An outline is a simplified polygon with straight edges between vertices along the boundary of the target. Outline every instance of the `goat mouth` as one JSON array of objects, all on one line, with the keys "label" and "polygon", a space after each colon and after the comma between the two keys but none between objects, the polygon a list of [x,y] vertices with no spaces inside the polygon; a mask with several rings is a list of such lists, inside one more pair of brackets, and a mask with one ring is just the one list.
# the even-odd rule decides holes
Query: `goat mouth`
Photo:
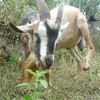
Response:
[{"label": "goat mouth", "polygon": [[45,68],[40,60],[39,60],[37,64],[38,68],[41,69],[45,69]]},{"label": "goat mouth", "polygon": [[37,65],[39,69],[44,69],[42,70],[50,69],[50,67],[48,67],[44,66],[40,60],[39,60]]}]

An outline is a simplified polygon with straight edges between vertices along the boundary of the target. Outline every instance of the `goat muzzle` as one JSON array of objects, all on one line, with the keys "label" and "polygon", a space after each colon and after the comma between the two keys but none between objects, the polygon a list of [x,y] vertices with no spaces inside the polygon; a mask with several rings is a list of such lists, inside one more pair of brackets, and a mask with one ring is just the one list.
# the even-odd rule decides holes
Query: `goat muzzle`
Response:
[{"label": "goat muzzle", "polygon": [[45,59],[46,64],[48,69],[51,67],[54,61],[54,59],[52,55],[48,55]]}]

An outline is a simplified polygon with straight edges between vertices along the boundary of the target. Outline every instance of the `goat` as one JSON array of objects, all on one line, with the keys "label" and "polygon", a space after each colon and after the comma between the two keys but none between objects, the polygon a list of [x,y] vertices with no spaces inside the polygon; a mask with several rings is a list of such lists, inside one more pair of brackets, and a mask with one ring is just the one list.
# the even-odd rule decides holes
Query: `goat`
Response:
[{"label": "goat", "polygon": [[[22,33],[20,34],[19,34],[17,38],[18,38],[18,42],[19,40],[21,45],[22,51],[21,56],[18,61],[18,65],[20,73],[20,77],[19,77],[21,81],[24,77],[24,71],[23,64],[24,62],[28,57],[30,53],[28,44],[29,38],[27,33]],[[34,21],[39,19],[38,12],[30,11],[29,10],[26,14],[25,13],[21,19],[21,24],[23,25],[34,22]],[[82,51],[84,49],[85,43],[84,38],[82,38],[78,44],[77,43],[78,48]],[[96,21],[98,20],[94,17],[94,16],[90,16],[90,18],[86,21],[90,23]]]},{"label": "goat", "polygon": [[[94,50],[94,46],[93,46],[89,31],[87,22],[85,16],[81,13],[79,9],[71,6],[63,5],[63,10],[61,10],[61,14],[58,13],[60,8],[59,6],[51,10],[49,14],[48,8],[44,1],[45,0],[36,0],[37,5],[39,10],[40,20],[37,20],[29,24],[18,26],[16,26],[11,23],[10,24],[11,29],[17,32],[21,32],[28,33],[29,37],[29,47],[30,53],[28,58],[29,60],[27,67],[29,69],[33,69],[31,70],[35,71],[41,68],[43,69],[47,69],[49,70],[46,76],[47,76],[49,86],[51,83],[51,70],[50,68],[54,61],[54,51],[60,49],[64,48],[68,49],[72,56],[76,59],[78,66],[78,72],[79,76],[81,74],[83,69],[89,69],[89,63],[90,59],[93,54]],[[83,38],[84,39],[86,44],[87,49],[87,53],[86,57],[82,57],[78,52],[76,48],[76,47],[80,42]],[[32,79],[32,75],[28,73],[27,72],[25,77],[27,81],[30,81]],[[57,17],[57,14],[63,16],[60,16],[60,21],[58,21],[61,25],[57,24],[57,18],[59,19],[59,16]],[[63,25],[63,30],[61,30],[60,26]],[[50,42],[50,37],[53,38],[53,43],[51,40]],[[51,34],[53,33],[55,29],[56,33]],[[55,38],[52,37],[56,34]],[[46,20],[46,19],[50,19],[51,20]],[[60,36],[61,34],[61,38],[59,38]],[[69,23],[69,24],[67,23],[68,21]]]}]

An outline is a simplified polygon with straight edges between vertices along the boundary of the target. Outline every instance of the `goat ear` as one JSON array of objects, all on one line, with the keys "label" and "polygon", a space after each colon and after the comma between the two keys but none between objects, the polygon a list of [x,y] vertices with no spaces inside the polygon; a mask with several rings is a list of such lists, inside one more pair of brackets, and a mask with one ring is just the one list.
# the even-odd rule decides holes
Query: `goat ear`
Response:
[{"label": "goat ear", "polygon": [[69,23],[70,22],[66,22],[63,26],[62,24],[61,27],[60,31],[62,31],[68,27]]},{"label": "goat ear", "polygon": [[26,33],[30,31],[31,30],[27,25],[15,26],[14,24],[10,23],[9,25],[10,27],[13,31],[22,33],[25,32],[23,33],[27,32]]}]

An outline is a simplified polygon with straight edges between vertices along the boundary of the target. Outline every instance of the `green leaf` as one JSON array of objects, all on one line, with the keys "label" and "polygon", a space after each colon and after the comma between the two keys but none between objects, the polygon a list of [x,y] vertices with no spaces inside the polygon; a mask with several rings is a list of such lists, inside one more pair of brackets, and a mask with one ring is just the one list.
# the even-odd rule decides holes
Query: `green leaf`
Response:
[{"label": "green leaf", "polygon": [[39,81],[44,88],[47,88],[48,87],[48,83],[44,80],[39,80]]},{"label": "green leaf", "polygon": [[27,100],[23,97],[21,97],[21,100]]},{"label": "green leaf", "polygon": [[21,83],[23,84],[18,84],[17,87],[27,86],[31,86],[30,85],[29,83]]},{"label": "green leaf", "polygon": [[45,71],[36,71],[36,73],[37,77],[41,77],[45,75],[47,72]]},{"label": "green leaf", "polygon": [[27,94],[23,96],[22,99],[23,100],[31,100],[31,95],[29,94]]},{"label": "green leaf", "polygon": [[44,93],[36,91],[37,92],[33,92],[32,96],[33,94],[33,98],[34,97],[40,96],[44,94]]},{"label": "green leaf", "polygon": [[36,76],[36,73],[29,69],[25,70],[30,73],[35,76]]}]

